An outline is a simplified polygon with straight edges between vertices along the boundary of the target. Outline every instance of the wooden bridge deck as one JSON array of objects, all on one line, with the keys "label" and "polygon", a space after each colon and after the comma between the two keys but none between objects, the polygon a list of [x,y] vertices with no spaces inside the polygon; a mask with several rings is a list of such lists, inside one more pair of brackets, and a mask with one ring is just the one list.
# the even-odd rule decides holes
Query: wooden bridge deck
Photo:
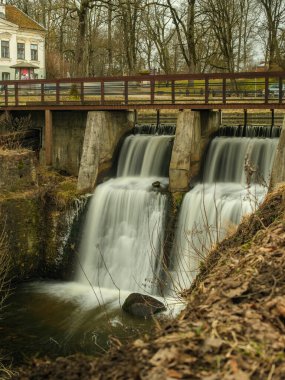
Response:
[{"label": "wooden bridge deck", "polygon": [[69,78],[53,80],[42,80],[0,81],[0,110],[104,110],[149,109],[269,109],[285,109],[285,72],[268,72],[264,73],[246,72],[247,73],[209,74],[146,75],[136,76],[102,77],[84,78]]}]

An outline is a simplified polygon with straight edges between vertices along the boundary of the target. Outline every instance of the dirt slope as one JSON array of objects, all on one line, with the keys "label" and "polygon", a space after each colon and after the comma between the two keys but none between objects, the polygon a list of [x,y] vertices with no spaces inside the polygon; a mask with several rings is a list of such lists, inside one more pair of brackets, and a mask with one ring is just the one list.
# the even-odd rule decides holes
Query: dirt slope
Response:
[{"label": "dirt slope", "polygon": [[36,360],[25,368],[19,369],[14,379],[32,379],[36,380],[47,379],[103,379],[123,379],[164,380],[177,379],[230,380],[273,380],[285,379],[285,220],[284,216],[285,202],[285,187],[282,187],[269,196],[258,212],[243,222],[234,236],[226,240],[213,251],[205,264],[204,269],[194,285],[186,294],[188,306],[177,319],[159,328],[154,336],[141,338],[125,346],[118,344],[105,356],[99,359],[86,358],[81,356],[74,356],[70,358],[60,358],[54,362]]}]

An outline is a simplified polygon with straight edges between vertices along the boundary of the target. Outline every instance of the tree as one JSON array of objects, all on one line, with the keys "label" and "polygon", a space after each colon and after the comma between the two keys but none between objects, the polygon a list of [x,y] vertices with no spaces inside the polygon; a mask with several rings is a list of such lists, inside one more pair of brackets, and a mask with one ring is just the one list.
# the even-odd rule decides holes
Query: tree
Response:
[{"label": "tree", "polygon": [[285,13],[285,4],[284,0],[259,0],[265,17],[265,25],[267,34],[266,55],[266,61],[271,68],[277,65],[282,66],[285,70],[285,64],[284,59],[281,54],[281,48],[282,42],[284,35]]},{"label": "tree", "polygon": [[153,61],[155,60],[155,56],[157,56],[156,60],[160,68],[167,74],[173,72],[175,67],[171,51],[171,42],[173,41],[175,33],[175,29],[170,26],[171,20],[169,10],[165,7],[161,7],[156,4],[145,8],[143,15],[143,21],[146,33],[146,37],[142,43],[143,46],[147,47],[147,56],[148,68],[151,69]]},{"label": "tree", "polygon": [[188,0],[182,3],[181,7],[175,6],[175,1],[171,0],[166,0],[166,6],[169,8],[172,20],[176,31],[178,43],[183,57],[185,61],[187,68],[188,72],[196,72],[198,64],[196,49],[196,0]]}]

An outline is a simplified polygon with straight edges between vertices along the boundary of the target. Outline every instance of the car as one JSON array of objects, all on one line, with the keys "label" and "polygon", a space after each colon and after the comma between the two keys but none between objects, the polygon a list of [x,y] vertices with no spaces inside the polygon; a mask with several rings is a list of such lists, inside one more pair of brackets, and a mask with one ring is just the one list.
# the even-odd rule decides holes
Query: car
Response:
[{"label": "car", "polygon": [[[271,83],[273,84],[269,84],[268,89],[269,96],[274,96],[278,97],[279,95],[279,83]],[[283,84],[282,87],[282,96],[284,95],[285,91],[285,84]],[[265,90],[264,89],[263,94],[265,94]]]}]

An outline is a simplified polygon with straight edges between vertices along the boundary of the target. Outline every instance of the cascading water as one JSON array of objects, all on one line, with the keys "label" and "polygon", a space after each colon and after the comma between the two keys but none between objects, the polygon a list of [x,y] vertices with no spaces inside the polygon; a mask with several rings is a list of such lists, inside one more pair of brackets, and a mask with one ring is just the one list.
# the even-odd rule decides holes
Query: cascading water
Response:
[{"label": "cascading water", "polygon": [[[267,138],[268,130],[264,126],[263,131],[264,138],[234,137],[216,137],[211,143],[207,154],[201,183],[197,184],[184,198],[181,208],[172,254],[172,262],[169,273],[170,279],[169,288],[176,290],[189,287],[198,272],[200,263],[205,257],[211,247],[226,235],[231,226],[236,225],[240,222],[243,215],[253,212],[265,196],[269,183],[271,171],[278,139],[274,138]],[[232,130],[231,135],[239,135],[238,130]],[[258,136],[263,135],[258,127]],[[244,135],[252,134],[244,130]]]},{"label": "cascading water", "polygon": [[166,206],[166,196],[154,190],[151,183],[158,181],[166,187],[168,181],[166,177],[168,170],[171,151],[172,136],[130,135],[124,142],[120,155],[117,172],[118,178],[109,181],[97,187],[89,208],[85,230],[80,251],[80,259],[81,263],[76,280],[82,283],[87,281],[94,286],[103,288],[156,293],[156,281],[160,271],[163,237],[163,230]]},{"label": "cascading water", "polygon": [[[0,340],[14,352],[19,352],[23,346],[26,355],[40,354],[54,356],[71,354],[75,352],[97,353],[108,348],[109,336],[116,336],[122,341],[152,328],[152,321],[136,319],[123,312],[121,306],[127,296],[134,291],[150,294],[160,294],[157,280],[160,275],[163,249],[164,220],[166,215],[166,196],[163,191],[169,182],[167,176],[173,139],[172,135],[148,135],[140,134],[141,130],[136,127],[135,134],[127,137],[122,146],[118,163],[117,177],[98,186],[88,203],[88,210],[79,254],[77,254],[79,264],[74,281],[67,282],[49,281],[33,282],[22,286],[15,295],[13,311],[7,309],[6,330],[11,332],[18,338],[12,340],[7,336],[2,337],[0,328]],[[168,311],[178,310],[175,301]],[[17,335],[17,325],[20,329]],[[153,128],[146,132],[153,132]],[[171,299],[167,306],[171,306]]]},{"label": "cascading water", "polygon": [[[91,199],[80,249],[78,270],[74,282],[38,282],[25,285],[20,290],[14,305],[15,311],[12,319],[8,309],[7,320],[13,336],[17,335],[16,328],[20,325],[19,342],[13,338],[14,344],[24,347],[25,355],[30,351],[32,356],[39,352],[45,355],[55,356],[77,352],[95,353],[107,348],[110,334],[122,340],[143,330],[150,331],[150,322],[134,319],[121,311],[120,305],[130,292],[137,291],[143,293],[160,294],[160,288],[157,283],[161,270],[166,210],[166,195],[161,191],[166,185],[173,137],[169,135],[144,135],[142,129],[136,129],[135,134],[127,137],[123,144],[118,162],[117,177],[98,186]],[[252,211],[265,194],[267,188],[259,184],[268,182],[277,139],[264,138],[260,139],[243,137],[247,131],[233,132],[234,138],[218,137],[211,143],[205,166],[203,181],[184,197],[169,270],[172,283],[180,289],[189,286],[198,269],[201,257],[205,255],[209,247],[225,234],[226,226],[230,223],[238,223],[244,214]],[[162,132],[155,127],[148,128],[143,126],[144,133]],[[13,343],[9,336],[1,339],[7,345]],[[171,134],[172,128],[165,128],[166,132]],[[158,181],[159,190],[153,185]],[[259,168],[258,175],[255,166]]]}]

